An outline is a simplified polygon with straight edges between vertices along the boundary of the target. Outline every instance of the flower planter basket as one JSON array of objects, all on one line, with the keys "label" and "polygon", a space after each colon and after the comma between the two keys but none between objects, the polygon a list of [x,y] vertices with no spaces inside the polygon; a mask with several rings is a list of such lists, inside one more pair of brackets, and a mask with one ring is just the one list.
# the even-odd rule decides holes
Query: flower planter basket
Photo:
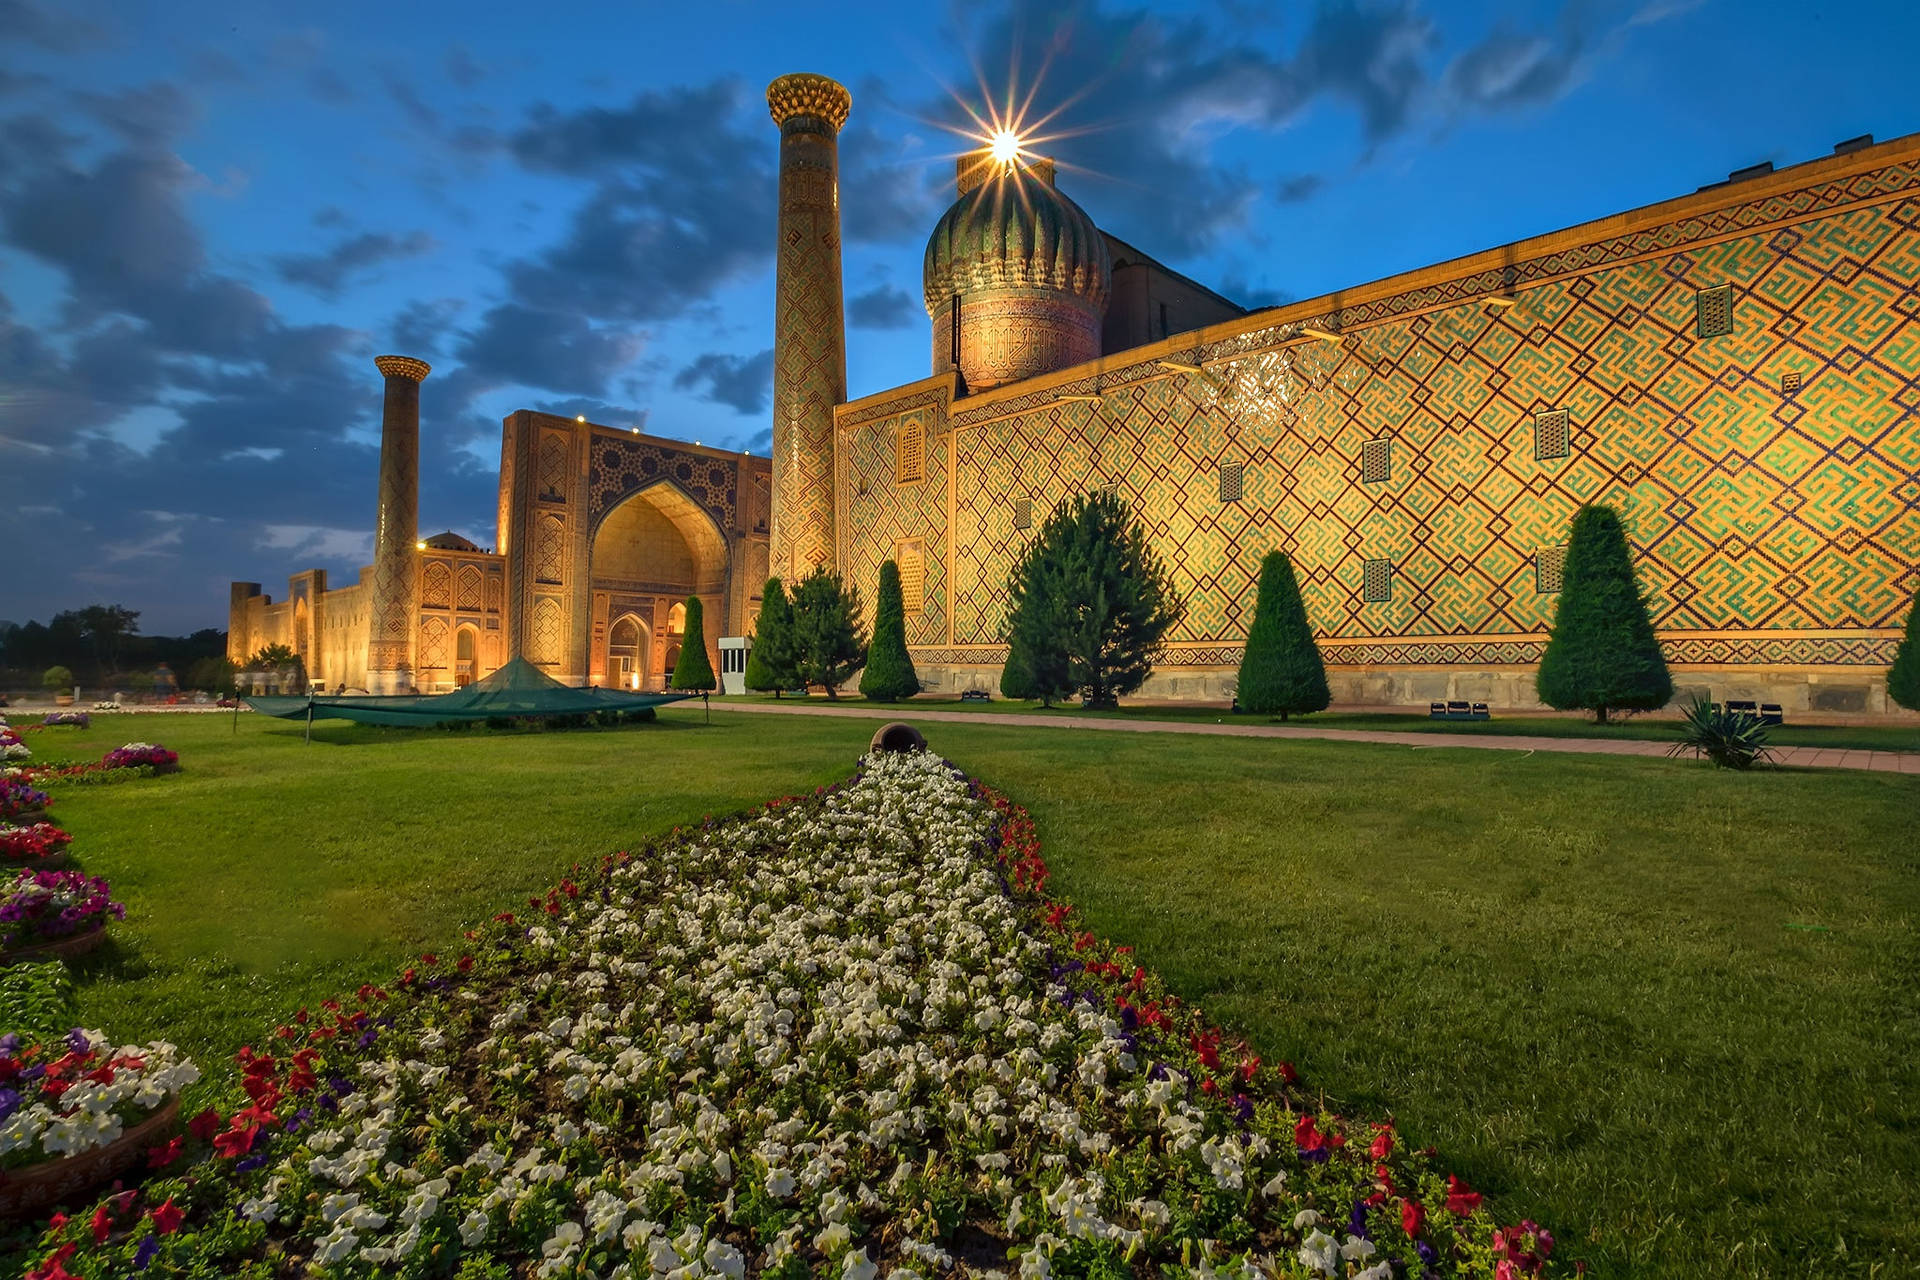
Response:
[{"label": "flower planter basket", "polygon": [[54,700],[56,706],[71,706],[74,702],[74,698],[72,694],[56,694]]},{"label": "flower planter basket", "polygon": [[70,865],[71,852],[65,848],[54,853],[40,858],[10,859],[0,860],[0,876],[26,869],[38,871],[65,869]]},{"label": "flower planter basket", "polygon": [[178,1123],[179,1099],[172,1096],[147,1118],[125,1130],[117,1140],[100,1147],[0,1173],[0,1220],[16,1220],[41,1216],[51,1206],[76,1197],[121,1174]]},{"label": "flower planter basket", "polygon": [[[105,938],[106,928],[103,922],[96,927],[74,935],[26,947],[0,951],[0,964],[9,964],[48,959],[70,960],[95,949]],[[47,869],[44,864],[37,864],[33,870]]]}]

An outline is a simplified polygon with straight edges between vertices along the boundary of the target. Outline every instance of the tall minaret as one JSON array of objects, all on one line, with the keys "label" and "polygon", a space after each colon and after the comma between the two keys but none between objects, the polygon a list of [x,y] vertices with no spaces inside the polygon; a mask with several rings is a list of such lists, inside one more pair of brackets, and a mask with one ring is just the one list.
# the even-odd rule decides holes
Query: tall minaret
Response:
[{"label": "tall minaret", "polygon": [[818,566],[834,567],[834,407],[846,399],[846,372],[837,179],[837,134],[850,114],[851,96],[839,83],[817,74],[792,74],[774,80],[766,91],[771,114],[781,131],[773,427],[771,557],[774,572],[792,583]]},{"label": "tall minaret", "polygon": [[419,455],[419,386],[431,369],[426,362],[405,356],[387,355],[374,359],[385,379],[378,505],[369,615],[368,688],[374,694],[404,693],[414,682],[413,650],[418,608],[419,561],[417,530]]}]

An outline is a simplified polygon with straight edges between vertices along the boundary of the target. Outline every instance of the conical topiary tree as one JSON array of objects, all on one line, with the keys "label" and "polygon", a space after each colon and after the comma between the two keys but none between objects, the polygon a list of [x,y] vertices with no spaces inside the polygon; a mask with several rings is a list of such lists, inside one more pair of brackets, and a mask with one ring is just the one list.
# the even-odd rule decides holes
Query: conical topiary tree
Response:
[{"label": "conical topiary tree", "polygon": [[689,596],[685,602],[685,628],[681,643],[682,647],[672,675],[671,685],[676,691],[707,692],[715,687],[716,681],[704,638],[702,603],[697,596]]},{"label": "conical topiary tree", "polygon": [[869,700],[890,702],[912,697],[921,689],[905,640],[904,627],[904,599],[897,563],[890,559],[881,563],[876,598],[876,612],[866,666],[859,684],[860,693]]},{"label": "conical topiary tree", "polygon": [[767,580],[744,675],[745,686],[750,690],[762,692],[771,691],[778,697],[784,691],[794,688],[799,681],[793,669],[792,607],[781,579],[776,576]]},{"label": "conical topiary tree", "polygon": [[1535,682],[1541,700],[1558,710],[1591,709],[1599,723],[1606,723],[1610,711],[1657,709],[1672,698],[1672,681],[1635,576],[1623,527],[1614,509],[1596,504],[1581,508],[1573,521],[1553,628]]},{"label": "conical topiary tree", "polygon": [[1011,700],[1033,700],[1042,696],[1037,689],[1023,648],[1017,635],[1010,637],[1008,657],[1003,667],[999,683],[999,692],[1002,697]]},{"label": "conical topiary tree", "polygon": [[1238,677],[1237,700],[1244,712],[1287,718],[1291,715],[1324,710],[1331,702],[1324,664],[1313,635],[1293,569],[1285,552],[1271,551],[1262,562],[1255,611]]},{"label": "conical topiary tree", "polygon": [[1896,651],[1894,661],[1888,675],[1888,694],[1900,706],[1920,712],[1920,592],[1916,592],[1915,602],[1910,607],[1903,638]]}]

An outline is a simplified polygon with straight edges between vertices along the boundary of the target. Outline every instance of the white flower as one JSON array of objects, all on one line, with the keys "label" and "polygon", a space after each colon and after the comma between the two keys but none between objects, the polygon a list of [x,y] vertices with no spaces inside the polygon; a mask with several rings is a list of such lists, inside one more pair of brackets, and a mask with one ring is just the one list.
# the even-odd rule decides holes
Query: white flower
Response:
[{"label": "white flower", "polygon": [[848,1251],[843,1260],[842,1273],[844,1280],[875,1280],[878,1273],[878,1265],[868,1260],[866,1249]]},{"label": "white flower", "polygon": [[793,1194],[796,1184],[791,1174],[783,1168],[775,1167],[769,1168],[765,1181],[765,1187],[767,1194],[776,1199],[785,1199]]},{"label": "white flower", "polygon": [[825,1254],[831,1256],[844,1249],[851,1243],[851,1233],[843,1222],[831,1222],[813,1240],[814,1248]]},{"label": "white flower", "polygon": [[473,1247],[482,1242],[488,1235],[490,1224],[488,1215],[476,1209],[469,1212],[461,1222],[458,1229],[461,1242],[465,1247]]}]

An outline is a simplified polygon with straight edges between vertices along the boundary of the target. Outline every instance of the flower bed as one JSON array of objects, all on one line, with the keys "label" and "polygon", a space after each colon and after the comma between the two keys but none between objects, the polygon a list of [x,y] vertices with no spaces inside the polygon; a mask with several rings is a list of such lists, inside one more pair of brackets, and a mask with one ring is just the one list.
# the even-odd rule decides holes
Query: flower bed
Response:
[{"label": "flower bed", "polygon": [[129,743],[107,753],[100,762],[101,768],[109,770],[149,767],[156,773],[172,772],[178,768],[178,754],[162,746],[145,743]]},{"label": "flower bed", "polygon": [[850,783],[677,835],[639,857],[617,856],[474,932],[457,959],[424,956],[395,985],[297,1013],[268,1052],[242,1051],[247,1100],[225,1117],[206,1111],[156,1158],[191,1162],[46,1232],[38,1276],[264,1272],[349,1277],[443,1275],[728,1277],[819,1274],[844,1280],[1017,1272],[1026,1280],[1063,1276],[1520,1276],[1544,1272],[1552,1240],[1531,1223],[1500,1230],[1475,1191],[1402,1143],[1392,1126],[1329,1115],[1282,1064],[1268,1065],[1203,1020],[1121,949],[1073,927],[1070,906],[1046,899],[1047,871],[1028,815],[927,755],[871,757]]},{"label": "flower bed", "polygon": [[75,870],[42,870],[22,869],[0,897],[0,955],[11,955],[96,934],[112,919],[125,919],[125,906],[112,900],[107,880]]},{"label": "flower bed", "polygon": [[42,865],[64,858],[66,848],[71,842],[71,834],[50,822],[39,822],[28,826],[0,828],[0,865]]},{"label": "flower bed", "polygon": [[37,820],[49,803],[48,794],[30,785],[22,775],[24,771],[15,770],[0,780],[0,820],[16,823],[30,823]]},{"label": "flower bed", "polygon": [[23,1045],[12,1035],[0,1037],[0,1217],[43,1210],[62,1195],[80,1192],[120,1171],[144,1153],[143,1142],[160,1140],[181,1089],[199,1079],[198,1068],[164,1041],[115,1049],[101,1032],[76,1029],[60,1040]]},{"label": "flower bed", "polygon": [[84,711],[56,711],[45,715],[41,722],[43,726],[67,726],[85,729],[90,726],[91,719],[89,713]]}]

